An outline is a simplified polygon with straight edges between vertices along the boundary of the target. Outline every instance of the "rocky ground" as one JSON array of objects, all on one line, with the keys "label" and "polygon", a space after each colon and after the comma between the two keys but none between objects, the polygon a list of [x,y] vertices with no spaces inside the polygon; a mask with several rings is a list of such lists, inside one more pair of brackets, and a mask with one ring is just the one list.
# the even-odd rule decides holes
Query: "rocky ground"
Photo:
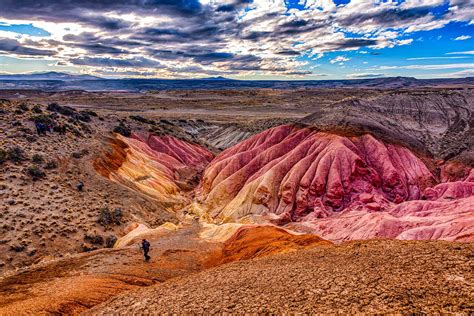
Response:
[{"label": "rocky ground", "polygon": [[167,314],[261,313],[281,314],[286,313],[341,313],[345,314],[362,313],[429,313],[459,313],[468,314],[474,312],[474,278],[473,271],[474,245],[442,242],[379,241],[348,242],[338,246],[325,246],[258,259],[231,263],[194,274],[170,280],[162,284],[124,294],[94,308],[86,314],[93,315]]}]

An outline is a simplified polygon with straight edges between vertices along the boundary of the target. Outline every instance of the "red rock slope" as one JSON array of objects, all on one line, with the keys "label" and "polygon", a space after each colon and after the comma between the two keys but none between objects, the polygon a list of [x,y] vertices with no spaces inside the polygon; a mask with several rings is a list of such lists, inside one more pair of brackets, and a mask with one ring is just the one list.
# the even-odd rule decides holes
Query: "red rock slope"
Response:
[{"label": "red rock slope", "polygon": [[[252,137],[217,156],[205,170],[200,191],[200,209],[205,209],[216,222],[253,221],[271,221],[314,232],[325,238],[336,240],[383,237],[407,239],[429,239],[470,240],[474,237],[473,221],[472,178],[459,182],[438,184],[435,178],[420,158],[406,148],[399,145],[384,143],[369,135],[347,137],[315,131],[309,128],[302,128],[292,125],[285,125],[268,130]],[[438,200],[448,191],[449,200]]]},{"label": "red rock slope", "polygon": [[192,183],[198,181],[200,173],[213,158],[213,154],[200,146],[169,136],[158,136],[146,133],[147,134],[133,134],[130,139],[117,134],[111,142],[112,150],[96,160],[94,165],[97,171],[109,179],[123,184],[130,188],[137,190],[162,202],[179,205],[189,202],[182,192],[192,190]]}]

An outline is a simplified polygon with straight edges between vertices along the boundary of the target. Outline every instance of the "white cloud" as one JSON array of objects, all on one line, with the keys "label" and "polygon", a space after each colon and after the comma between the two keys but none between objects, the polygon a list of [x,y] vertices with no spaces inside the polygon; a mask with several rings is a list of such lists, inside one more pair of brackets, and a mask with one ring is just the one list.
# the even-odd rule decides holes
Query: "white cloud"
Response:
[{"label": "white cloud", "polygon": [[445,59],[461,59],[470,58],[467,56],[437,56],[433,57],[421,57],[411,58],[407,58],[407,60],[428,60]]},{"label": "white cloud", "polygon": [[470,51],[466,51],[456,52],[451,52],[445,54],[449,55],[474,55],[474,50]]},{"label": "white cloud", "polygon": [[354,74],[349,74],[345,76],[352,79],[370,78],[375,78],[384,77],[385,75],[381,73],[352,73]]},{"label": "white cloud", "polygon": [[469,35],[461,35],[463,36],[459,36],[454,39],[454,40],[458,41],[462,41],[470,39],[472,37]]},{"label": "white cloud", "polygon": [[336,63],[340,63],[338,64],[341,65],[345,62],[350,60],[352,58],[348,58],[344,56],[338,56],[330,60],[331,65],[332,64]]},{"label": "white cloud", "polygon": [[463,64],[443,64],[421,65],[417,65],[395,66],[381,66],[375,69],[383,70],[402,69],[408,69],[429,70],[433,70],[454,69],[474,69],[474,63],[467,63]]}]

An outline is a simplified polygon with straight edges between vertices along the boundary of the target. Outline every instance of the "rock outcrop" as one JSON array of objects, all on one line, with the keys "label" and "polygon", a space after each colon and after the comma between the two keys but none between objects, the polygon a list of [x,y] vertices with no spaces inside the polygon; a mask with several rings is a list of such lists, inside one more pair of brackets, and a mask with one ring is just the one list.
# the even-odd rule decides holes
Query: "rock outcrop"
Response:
[{"label": "rock outcrop", "polygon": [[113,181],[118,182],[143,193],[161,202],[177,206],[181,206],[188,200],[184,192],[191,190],[198,182],[200,173],[213,158],[213,154],[200,146],[169,136],[158,136],[151,134],[139,134],[135,133],[130,138],[115,134],[115,139],[110,140],[111,150],[95,161],[94,167],[100,173]]},{"label": "rock outcrop", "polygon": [[346,137],[333,134],[318,132],[310,128],[302,128],[292,125],[285,125],[265,131],[225,151],[214,159],[204,172],[201,190],[204,205],[209,209],[212,218],[222,221],[235,221],[247,215],[266,215],[281,223],[293,221],[315,212],[321,216],[363,203],[373,210],[383,209],[390,203],[396,203],[421,198],[422,191],[435,182],[434,177],[422,161],[407,149],[401,146],[384,143],[369,135]]},{"label": "rock outcrop", "polygon": [[[449,165],[442,169],[441,176],[433,174],[424,162],[434,165],[428,158],[420,158],[407,148],[400,145],[383,142],[368,134],[357,136],[342,136],[293,125],[283,125],[258,134],[218,155],[205,170],[199,192],[199,203],[194,204],[194,209],[208,220],[219,223],[232,222],[255,223],[272,222],[294,230],[310,232],[332,241],[378,238],[416,239],[439,239],[457,241],[474,240],[474,173],[467,174],[468,166]],[[439,178],[458,181],[440,182]]]},{"label": "rock outcrop", "polygon": [[425,89],[417,91],[399,91],[378,97],[359,99],[353,98],[324,107],[315,107],[315,112],[304,118],[300,122],[316,126],[320,129],[332,131],[336,129],[345,132],[371,133],[379,139],[397,142],[416,150],[429,153],[439,159],[447,160],[455,157],[472,166],[474,165],[474,134],[473,115],[474,93],[469,90],[462,91]]}]

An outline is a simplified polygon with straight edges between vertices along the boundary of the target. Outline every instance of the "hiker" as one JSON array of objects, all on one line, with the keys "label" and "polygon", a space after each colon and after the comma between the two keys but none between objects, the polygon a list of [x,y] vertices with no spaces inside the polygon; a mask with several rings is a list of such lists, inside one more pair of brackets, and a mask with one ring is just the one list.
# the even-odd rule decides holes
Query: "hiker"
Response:
[{"label": "hiker", "polygon": [[150,249],[150,244],[146,239],[142,239],[141,247],[139,247],[143,250],[144,254],[145,261],[149,261],[150,257],[151,258],[148,254],[148,253]]},{"label": "hiker", "polygon": [[46,135],[46,128],[44,124],[40,123],[36,123],[35,125],[37,132],[38,135]]},{"label": "hiker", "polygon": [[83,190],[84,184],[81,180],[76,186],[77,190],[80,192],[84,191]]}]

